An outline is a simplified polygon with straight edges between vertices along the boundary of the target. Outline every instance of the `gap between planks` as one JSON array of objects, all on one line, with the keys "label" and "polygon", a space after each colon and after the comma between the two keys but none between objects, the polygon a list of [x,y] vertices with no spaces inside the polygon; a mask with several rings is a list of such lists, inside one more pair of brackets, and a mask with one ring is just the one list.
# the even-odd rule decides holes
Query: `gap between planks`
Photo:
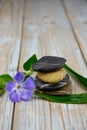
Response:
[{"label": "gap between planks", "polygon": [[[22,7],[22,19],[21,26],[21,30],[20,34],[21,32],[20,37],[20,44],[19,53],[19,57],[18,64],[17,71],[19,71],[19,67],[21,55],[21,52],[22,48],[21,50],[22,46],[22,40],[24,27],[23,24],[24,26],[23,22],[24,24],[24,16],[25,12],[24,14],[25,6],[25,0],[22,0],[23,4],[22,2],[23,9]],[[14,121],[15,107],[16,103],[14,103],[13,109],[12,122],[11,126],[11,130],[13,130]]]}]

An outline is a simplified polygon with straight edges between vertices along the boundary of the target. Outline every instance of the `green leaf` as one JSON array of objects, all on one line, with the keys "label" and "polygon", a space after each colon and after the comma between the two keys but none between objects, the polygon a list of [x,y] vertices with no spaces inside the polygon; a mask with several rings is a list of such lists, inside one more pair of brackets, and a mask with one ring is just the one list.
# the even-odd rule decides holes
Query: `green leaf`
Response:
[{"label": "green leaf", "polygon": [[6,83],[7,83],[12,80],[14,79],[8,74],[2,74],[4,75],[0,75],[0,89],[5,89]]},{"label": "green leaf", "polygon": [[12,80],[14,79],[8,74],[2,74],[4,75],[0,75],[0,96],[4,93],[6,85],[6,83],[7,83]]},{"label": "green leaf", "polygon": [[43,99],[47,100],[58,103],[72,104],[86,104],[87,102],[87,93],[76,94],[72,94],[67,96],[56,96],[45,94],[35,92],[35,95]]},{"label": "green leaf", "polygon": [[37,60],[37,58],[35,54],[33,55],[24,63],[23,67],[25,71],[29,71],[32,67],[32,66]]},{"label": "green leaf", "polygon": [[76,79],[86,88],[87,88],[87,78],[84,77],[73,70],[65,64],[64,67],[68,73],[69,73]]}]

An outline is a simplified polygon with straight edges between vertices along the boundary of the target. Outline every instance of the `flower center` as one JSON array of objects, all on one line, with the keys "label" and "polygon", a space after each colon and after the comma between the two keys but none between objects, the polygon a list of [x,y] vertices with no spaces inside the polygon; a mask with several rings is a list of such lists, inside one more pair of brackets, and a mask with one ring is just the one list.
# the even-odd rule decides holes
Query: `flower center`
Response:
[{"label": "flower center", "polygon": [[20,89],[21,87],[21,85],[19,85],[18,84],[17,89]]}]

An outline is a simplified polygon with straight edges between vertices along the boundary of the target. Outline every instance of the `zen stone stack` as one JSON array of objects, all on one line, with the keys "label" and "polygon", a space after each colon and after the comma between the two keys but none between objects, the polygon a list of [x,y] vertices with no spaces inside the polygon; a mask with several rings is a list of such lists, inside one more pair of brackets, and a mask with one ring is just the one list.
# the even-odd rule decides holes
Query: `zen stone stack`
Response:
[{"label": "zen stone stack", "polygon": [[64,65],[66,61],[65,59],[61,57],[49,56],[45,56],[41,58],[33,65],[33,69],[38,72],[37,73],[35,80],[36,88],[37,90],[35,91],[39,91],[41,93],[46,93],[52,95],[67,95],[71,94],[71,82],[68,75],[65,70],[64,67]]}]

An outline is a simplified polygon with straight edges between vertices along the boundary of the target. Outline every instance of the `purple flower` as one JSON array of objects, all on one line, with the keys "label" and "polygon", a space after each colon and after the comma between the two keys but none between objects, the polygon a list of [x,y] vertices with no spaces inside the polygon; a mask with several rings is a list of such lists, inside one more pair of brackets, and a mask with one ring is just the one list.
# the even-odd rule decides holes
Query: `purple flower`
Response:
[{"label": "purple flower", "polygon": [[14,81],[12,81],[8,82],[6,86],[6,90],[8,90],[10,94],[9,95],[10,100],[14,102],[20,102],[21,100],[26,101],[27,101],[33,96],[33,92],[35,88],[35,84],[33,78],[31,77],[27,78],[24,82],[25,75],[21,72],[17,72],[17,73],[14,77]]}]

